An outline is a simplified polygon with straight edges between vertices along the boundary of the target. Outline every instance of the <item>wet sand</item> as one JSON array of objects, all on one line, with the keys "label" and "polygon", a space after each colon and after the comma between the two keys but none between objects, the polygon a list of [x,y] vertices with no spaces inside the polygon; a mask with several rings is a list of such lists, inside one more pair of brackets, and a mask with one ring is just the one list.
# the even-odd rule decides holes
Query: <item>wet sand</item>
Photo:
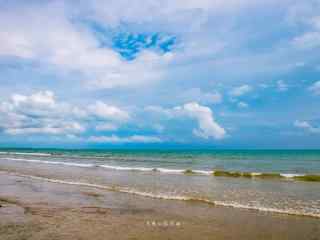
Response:
[{"label": "wet sand", "polygon": [[46,182],[27,178],[0,171],[0,240],[23,239],[139,239],[310,239],[320,239],[320,220],[315,218],[292,216],[208,205],[196,203],[153,199],[99,189]]}]

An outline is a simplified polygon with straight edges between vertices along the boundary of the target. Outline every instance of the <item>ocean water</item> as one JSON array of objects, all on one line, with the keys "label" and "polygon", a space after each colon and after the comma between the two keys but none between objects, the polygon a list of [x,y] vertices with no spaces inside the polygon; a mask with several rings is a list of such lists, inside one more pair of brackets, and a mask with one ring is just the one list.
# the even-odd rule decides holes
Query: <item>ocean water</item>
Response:
[{"label": "ocean water", "polygon": [[0,170],[22,175],[26,177],[63,184],[74,184],[154,198],[158,198],[166,200],[191,201],[197,204],[208,204],[281,214],[301,215],[320,218],[320,151],[316,150],[196,150],[185,151],[179,150],[174,151],[156,150],[71,150],[33,149],[0,149]]}]

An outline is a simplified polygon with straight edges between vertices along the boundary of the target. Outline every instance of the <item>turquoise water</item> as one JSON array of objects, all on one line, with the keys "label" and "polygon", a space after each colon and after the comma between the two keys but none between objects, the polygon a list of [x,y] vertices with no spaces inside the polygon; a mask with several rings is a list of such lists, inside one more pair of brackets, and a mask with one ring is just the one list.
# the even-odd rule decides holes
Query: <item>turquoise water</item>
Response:
[{"label": "turquoise water", "polygon": [[[11,153],[10,157],[16,157],[23,156],[31,159],[43,159],[48,160],[87,163],[91,163],[97,165],[105,165],[113,167],[152,168],[178,169],[183,170],[187,169],[208,171],[213,170],[240,171],[245,172],[264,172],[310,174],[320,174],[320,150],[188,150],[172,150],[168,151],[164,150],[79,150],[25,149],[1,149],[0,157],[6,156],[6,153]],[[14,154],[16,153],[24,153],[35,154],[30,156],[26,155]],[[48,156],[41,156],[41,154],[51,154]]]},{"label": "turquoise water", "polygon": [[[61,184],[68,184],[99,188],[147,197],[169,200],[191,200],[200,203],[270,212],[280,214],[293,214],[320,218],[320,150],[313,150],[191,150],[187,151],[143,150],[70,150],[36,149],[0,149],[0,170],[43,181],[49,181]],[[249,173],[249,175],[241,175],[223,174],[218,176],[219,171]],[[312,181],[300,178],[313,176]],[[185,170],[192,170],[192,174],[187,174]]]}]

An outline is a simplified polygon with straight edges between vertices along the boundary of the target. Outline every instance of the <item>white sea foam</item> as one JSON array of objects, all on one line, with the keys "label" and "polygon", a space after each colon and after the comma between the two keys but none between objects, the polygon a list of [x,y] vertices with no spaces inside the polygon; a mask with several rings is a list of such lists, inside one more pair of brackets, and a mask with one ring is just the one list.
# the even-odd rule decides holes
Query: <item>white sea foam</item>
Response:
[{"label": "white sea foam", "polygon": [[100,165],[98,166],[103,168],[115,170],[132,171],[152,171],[156,170],[154,168],[140,167],[125,167],[121,166],[105,165]]},{"label": "white sea foam", "polygon": [[[11,161],[27,162],[34,163],[48,164],[57,165],[61,165],[73,167],[83,167],[87,168],[96,167],[100,167],[106,169],[124,171],[132,171],[153,172],[157,172],[167,174],[183,174],[189,171],[186,169],[178,169],[164,168],[142,167],[132,167],[126,166],[108,165],[105,164],[101,165],[97,165],[90,163],[67,162],[61,161],[52,161],[32,159],[18,158],[10,158],[6,157],[0,159]],[[290,173],[280,173],[281,177],[289,179],[294,179],[295,177],[306,176],[306,174]],[[198,175],[206,175],[208,176],[213,175],[214,171],[204,170],[191,170],[190,173]],[[253,177],[257,177],[264,174],[260,172],[252,172],[248,173]]]},{"label": "white sea foam", "polygon": [[[115,170],[132,171],[146,171],[146,172],[150,171],[163,173],[172,174],[184,174],[186,171],[186,169],[178,169],[160,168],[142,167],[128,167],[109,165],[99,165],[99,167],[103,167],[103,168]],[[208,175],[212,174],[212,171],[200,170],[192,170],[192,173],[202,175]]]},{"label": "white sea foam", "polygon": [[164,173],[175,174],[183,174],[185,170],[183,169],[173,169],[161,168],[157,168],[157,171]]},{"label": "white sea foam", "polygon": [[253,172],[249,174],[252,176],[259,176],[263,174],[261,173],[257,172]]},{"label": "white sea foam", "polygon": [[23,152],[0,152],[1,155],[22,155],[37,156],[53,156],[49,153],[39,153]]},{"label": "white sea foam", "polygon": [[28,159],[10,158],[3,158],[4,160],[15,161],[23,162],[38,163],[45,164],[62,165],[68,166],[85,167],[92,167],[96,166],[94,164],[82,163],[66,162],[48,161],[42,160]]},{"label": "white sea foam", "polygon": [[[149,192],[140,191],[132,188],[122,187],[116,187],[104,185],[82,182],[69,181],[29,175],[20,174],[9,172],[5,173],[21,177],[29,178],[29,179],[45,181],[53,183],[72,185],[90,187],[112,191],[136,195],[150,198],[167,200],[171,200],[188,201],[204,203],[219,206],[236,208],[259,211],[291,215],[306,216],[311,217],[320,218],[320,213],[303,212],[303,210],[287,209],[274,208],[261,206],[255,206],[243,204],[235,202],[221,201],[216,201],[205,198],[200,198],[192,197],[184,195],[178,195],[166,194],[160,193],[160,194]],[[5,172],[4,170],[0,172]]]},{"label": "white sea foam", "polygon": [[280,175],[283,177],[288,178],[292,178],[296,177],[305,176],[305,174],[301,174],[291,173],[281,173]]},{"label": "white sea foam", "polygon": [[201,170],[193,170],[191,171],[197,174],[208,175],[212,175],[213,173],[213,171]]},{"label": "white sea foam", "polygon": [[306,216],[318,218],[320,218],[320,214],[316,213],[312,213],[301,211],[300,211],[293,209],[284,209],[272,208],[260,206],[253,206],[244,204],[240,204],[235,202],[228,202],[218,201],[214,201],[215,205],[220,206],[238,208],[252,210],[260,211],[263,212],[267,212],[283,214],[291,215]]}]

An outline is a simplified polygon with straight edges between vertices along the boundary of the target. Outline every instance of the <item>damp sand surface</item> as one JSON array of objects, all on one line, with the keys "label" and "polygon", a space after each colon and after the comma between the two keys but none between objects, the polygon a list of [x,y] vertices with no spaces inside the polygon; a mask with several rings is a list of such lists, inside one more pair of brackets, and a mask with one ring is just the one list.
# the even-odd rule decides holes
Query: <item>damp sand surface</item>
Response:
[{"label": "damp sand surface", "polygon": [[320,239],[320,220],[316,218],[296,216],[239,209],[180,201],[170,201],[150,198],[89,187],[63,184],[43,181],[32,179],[1,171],[0,176],[0,240],[23,239],[147,239]]}]

